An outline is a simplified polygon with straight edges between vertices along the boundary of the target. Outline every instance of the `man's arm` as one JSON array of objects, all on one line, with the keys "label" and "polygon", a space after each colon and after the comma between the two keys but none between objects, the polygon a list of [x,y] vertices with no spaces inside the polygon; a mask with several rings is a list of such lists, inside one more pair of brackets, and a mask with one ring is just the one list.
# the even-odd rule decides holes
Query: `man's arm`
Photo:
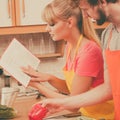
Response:
[{"label": "man's arm", "polygon": [[49,111],[51,112],[55,111],[53,112],[59,111],[65,109],[71,110],[78,109],[81,107],[83,107],[96,104],[99,103],[100,103],[107,100],[112,99],[112,94],[111,87],[108,75],[108,71],[106,69],[105,72],[105,79],[104,83],[92,89],[87,92],[83,93],[79,95],[67,97],[68,98],[56,99],[47,99],[40,102],[41,103],[45,106],[48,107]]}]

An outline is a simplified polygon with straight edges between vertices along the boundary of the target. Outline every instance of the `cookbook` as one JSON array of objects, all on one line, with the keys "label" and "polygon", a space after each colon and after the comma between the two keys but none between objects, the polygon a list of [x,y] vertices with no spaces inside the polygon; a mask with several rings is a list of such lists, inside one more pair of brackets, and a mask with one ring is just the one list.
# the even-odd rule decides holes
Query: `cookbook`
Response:
[{"label": "cookbook", "polygon": [[18,81],[24,86],[27,87],[30,81],[30,76],[29,76],[22,71],[21,67],[27,67],[29,65],[35,69],[37,69],[38,66],[40,62],[40,60],[36,57],[23,45],[16,39],[14,38],[11,42],[7,48],[4,52],[2,56],[1,57],[0,62],[0,66],[3,67],[4,71],[5,70]]}]

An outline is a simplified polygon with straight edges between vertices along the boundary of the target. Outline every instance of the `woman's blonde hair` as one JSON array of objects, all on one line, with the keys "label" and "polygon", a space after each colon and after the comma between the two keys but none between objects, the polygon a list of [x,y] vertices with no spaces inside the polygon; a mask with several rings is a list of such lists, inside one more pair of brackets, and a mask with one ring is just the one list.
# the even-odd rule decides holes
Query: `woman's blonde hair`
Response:
[{"label": "woman's blonde hair", "polygon": [[100,45],[100,42],[97,35],[95,31],[92,23],[90,19],[86,18],[83,18],[81,10],[79,7],[79,4],[77,4],[73,2],[72,6],[71,3],[69,0],[54,0],[46,6],[43,12],[42,16],[43,20],[47,22],[50,25],[54,24],[56,19],[57,17],[57,19],[66,20],[72,16],[75,16],[77,21],[77,26],[80,31],[81,34],[83,34],[83,36],[95,42],[99,45]]}]

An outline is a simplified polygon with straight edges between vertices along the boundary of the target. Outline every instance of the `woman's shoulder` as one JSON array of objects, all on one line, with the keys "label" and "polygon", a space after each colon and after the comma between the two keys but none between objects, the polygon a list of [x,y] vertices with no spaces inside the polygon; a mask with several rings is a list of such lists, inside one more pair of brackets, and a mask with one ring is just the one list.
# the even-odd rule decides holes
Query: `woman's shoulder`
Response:
[{"label": "woman's shoulder", "polygon": [[83,47],[82,51],[87,52],[99,52],[97,51],[102,52],[102,50],[100,46],[98,44],[91,40],[89,40]]},{"label": "woman's shoulder", "polygon": [[102,49],[93,41],[89,41],[88,43],[84,45],[84,47],[80,50],[79,51],[77,55],[77,57],[78,61],[84,59],[85,60],[94,61],[92,60],[99,61],[103,61]]},{"label": "woman's shoulder", "polygon": [[79,59],[80,58],[81,60],[81,56],[86,58],[90,58],[101,59],[102,57],[102,49],[93,41],[89,41],[89,42],[85,44],[83,48],[78,51],[77,58]]}]

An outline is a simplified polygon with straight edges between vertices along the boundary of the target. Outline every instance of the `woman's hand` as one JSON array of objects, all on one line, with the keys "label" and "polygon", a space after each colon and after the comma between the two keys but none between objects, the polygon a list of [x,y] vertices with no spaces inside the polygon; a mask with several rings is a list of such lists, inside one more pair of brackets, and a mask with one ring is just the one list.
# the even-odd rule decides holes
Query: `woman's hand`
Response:
[{"label": "woman's hand", "polygon": [[30,81],[28,86],[34,87],[34,88],[38,89],[40,82],[33,81],[35,82],[31,81]]},{"label": "woman's hand", "polygon": [[44,82],[51,80],[50,79],[50,75],[46,73],[42,73],[38,72],[35,70],[30,66],[26,67],[23,67],[21,68],[23,72],[30,76],[31,77],[31,81]]}]

